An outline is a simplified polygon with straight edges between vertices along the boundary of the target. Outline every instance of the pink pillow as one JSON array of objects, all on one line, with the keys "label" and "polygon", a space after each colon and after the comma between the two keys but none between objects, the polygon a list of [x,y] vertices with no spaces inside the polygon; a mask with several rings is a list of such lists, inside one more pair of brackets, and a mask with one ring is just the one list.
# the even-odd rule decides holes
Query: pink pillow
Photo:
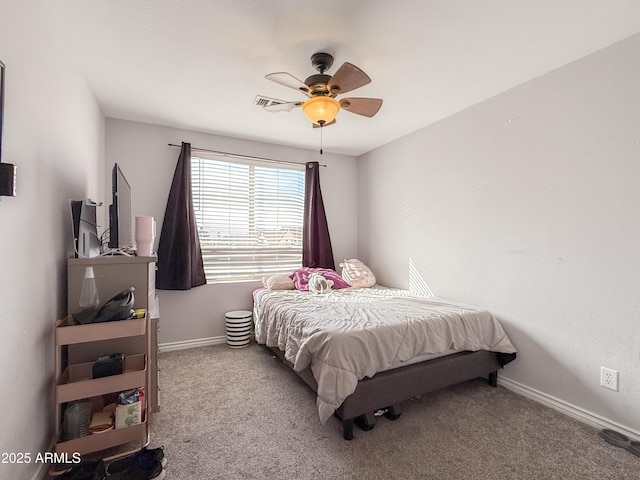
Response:
[{"label": "pink pillow", "polygon": [[376,281],[375,277],[369,268],[358,259],[349,259],[340,264],[342,268],[342,277],[350,286],[364,288],[375,286]]},{"label": "pink pillow", "polygon": [[317,273],[323,275],[328,280],[333,280],[333,284],[332,289],[340,289],[350,287],[347,283],[338,273],[331,269],[303,267],[291,273],[290,277],[293,281],[296,289],[303,291],[309,291],[308,278],[311,273]]}]

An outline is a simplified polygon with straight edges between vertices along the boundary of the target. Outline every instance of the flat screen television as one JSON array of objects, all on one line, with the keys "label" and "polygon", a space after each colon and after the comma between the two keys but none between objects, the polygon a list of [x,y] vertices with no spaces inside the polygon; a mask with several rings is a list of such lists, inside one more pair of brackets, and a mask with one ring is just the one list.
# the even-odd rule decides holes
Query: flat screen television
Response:
[{"label": "flat screen television", "polygon": [[112,169],[112,203],[109,207],[109,248],[125,251],[132,249],[134,245],[132,223],[131,200],[131,188],[117,162]]}]

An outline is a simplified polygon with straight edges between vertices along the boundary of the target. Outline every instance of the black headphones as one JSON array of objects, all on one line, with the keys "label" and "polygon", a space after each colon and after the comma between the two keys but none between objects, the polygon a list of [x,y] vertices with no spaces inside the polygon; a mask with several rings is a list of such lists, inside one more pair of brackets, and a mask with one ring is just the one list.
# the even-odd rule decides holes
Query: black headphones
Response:
[{"label": "black headphones", "polygon": [[130,319],[135,317],[135,312],[133,308],[134,302],[134,293],[135,288],[131,286],[116,295],[109,300],[102,307],[92,307],[72,315],[76,324],[87,324],[113,321],[117,320]]}]

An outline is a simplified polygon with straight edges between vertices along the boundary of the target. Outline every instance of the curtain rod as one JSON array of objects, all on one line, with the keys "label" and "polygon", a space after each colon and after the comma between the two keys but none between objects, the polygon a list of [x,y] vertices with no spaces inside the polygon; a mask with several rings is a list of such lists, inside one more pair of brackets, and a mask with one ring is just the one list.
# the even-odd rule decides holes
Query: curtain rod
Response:
[{"label": "curtain rod", "polygon": [[[192,147],[192,151],[197,151],[216,154],[226,157],[248,160],[255,160],[274,163],[290,165],[295,166],[301,166],[305,164],[300,163],[266,158],[260,157],[243,155],[211,150],[202,148]],[[168,146],[177,147],[181,148],[181,145],[173,144],[169,143]],[[321,167],[327,167],[323,164],[320,164]]]}]

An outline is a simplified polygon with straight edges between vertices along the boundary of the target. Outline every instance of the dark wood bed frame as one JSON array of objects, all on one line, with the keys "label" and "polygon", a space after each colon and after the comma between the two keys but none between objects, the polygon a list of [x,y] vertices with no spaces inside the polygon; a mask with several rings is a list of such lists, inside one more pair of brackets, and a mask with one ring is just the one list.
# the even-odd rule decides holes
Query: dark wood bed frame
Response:
[{"label": "dark wood bed frame", "polygon": [[[494,352],[482,351],[471,352],[465,351],[378,373],[374,376],[359,381],[355,391],[349,396],[335,412],[335,416],[342,421],[344,439],[352,440],[355,423],[364,430],[370,430],[375,424],[375,416],[383,414],[394,421],[401,415],[400,403],[415,397],[475,378],[486,377],[490,386],[497,387],[497,373],[501,366]],[[317,384],[309,367],[300,372],[295,372],[316,392]],[[276,348],[270,348],[287,366],[292,367],[291,363],[284,358],[283,352]]]}]

